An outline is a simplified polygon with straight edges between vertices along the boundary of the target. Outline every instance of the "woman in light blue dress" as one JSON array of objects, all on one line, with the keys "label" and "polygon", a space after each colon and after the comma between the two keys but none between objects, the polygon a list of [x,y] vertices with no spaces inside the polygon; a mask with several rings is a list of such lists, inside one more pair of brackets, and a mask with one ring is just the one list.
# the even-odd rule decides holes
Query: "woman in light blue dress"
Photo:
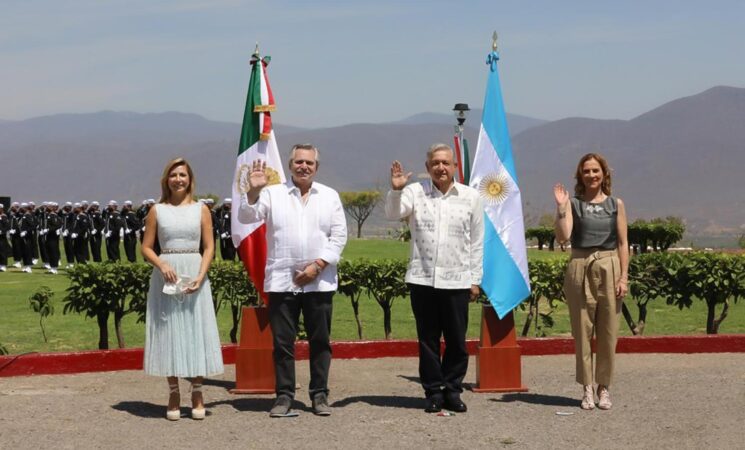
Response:
[{"label": "woman in light blue dress", "polygon": [[[161,180],[162,195],[160,201],[148,214],[142,246],[143,257],[154,266],[148,294],[146,321],[146,337],[144,357],[144,369],[146,374],[167,377],[170,393],[166,417],[170,420],[179,420],[180,414],[179,377],[190,379],[192,389],[192,419],[203,419],[205,415],[202,387],[203,377],[223,373],[223,362],[210,285],[207,274],[214,252],[214,245],[211,216],[207,207],[193,199],[195,182],[192,169],[186,160],[179,158],[171,161],[166,165]],[[162,251],[158,255],[154,250],[156,238]],[[203,247],[203,254],[199,253],[200,241]]]}]

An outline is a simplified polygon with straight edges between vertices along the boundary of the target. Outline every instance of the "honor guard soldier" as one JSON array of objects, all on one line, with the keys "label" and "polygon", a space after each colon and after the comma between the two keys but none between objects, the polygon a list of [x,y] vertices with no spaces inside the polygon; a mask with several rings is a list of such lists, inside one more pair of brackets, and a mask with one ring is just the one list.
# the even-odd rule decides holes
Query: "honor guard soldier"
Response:
[{"label": "honor guard soldier", "polygon": [[81,203],[75,203],[74,206],[75,219],[71,235],[73,241],[73,245],[75,260],[78,263],[86,264],[89,260],[88,243],[90,228],[90,221],[87,215],[83,210]]},{"label": "honor guard soldier", "polygon": [[10,255],[11,248],[7,238],[11,226],[11,222],[8,216],[5,212],[5,206],[0,202],[0,272],[5,272],[8,258]]},{"label": "honor guard soldier", "polygon": [[37,232],[38,234],[37,239],[40,255],[45,269],[50,269],[50,266],[47,253],[46,241],[47,233],[47,220],[48,202],[44,201],[40,207],[35,210],[35,218],[37,225]]},{"label": "honor guard soldier", "polygon": [[118,203],[112,199],[108,204],[104,231],[104,235],[106,244],[107,258],[112,261],[120,261],[120,242],[121,236],[124,226],[124,222],[118,210]]},{"label": "honor guard soldier", "polygon": [[49,211],[46,215],[45,222],[46,231],[45,236],[45,245],[50,267],[47,273],[56,274],[60,261],[60,256],[59,239],[61,235],[64,219],[58,214],[58,204],[54,202],[50,202],[48,206]]},{"label": "honor guard soldier", "polygon": [[20,208],[21,216],[19,223],[20,236],[22,241],[23,261],[23,267],[22,271],[28,273],[32,273],[33,260],[34,236],[35,227],[36,227],[34,218],[28,203],[22,203]]},{"label": "honor guard soldier", "polygon": [[104,231],[105,221],[99,209],[100,205],[98,201],[93,201],[88,210],[88,216],[90,220],[91,227],[89,240],[92,258],[94,262],[102,262],[101,254],[102,238]]},{"label": "honor guard soldier", "polygon": [[38,225],[39,221],[37,217],[37,209],[35,203],[32,201],[28,201],[28,208],[33,218],[34,222],[34,228],[32,232],[33,237],[32,242],[32,261],[33,265],[36,265],[39,259],[38,233]]},{"label": "honor guard soldier", "polygon": [[231,210],[232,198],[225,198],[222,206],[219,212],[219,220],[220,246],[221,256],[223,260],[235,260],[236,251],[232,241],[231,232]]},{"label": "honor guard soldier", "polygon": [[135,214],[138,221],[141,226],[137,231],[139,236],[140,244],[142,242],[144,235],[145,223],[145,219],[149,211],[148,202],[147,198],[141,202],[141,204],[136,211]]},{"label": "honor guard soldier", "polygon": [[71,268],[74,264],[75,260],[73,242],[71,235],[75,219],[75,215],[73,211],[73,206],[71,202],[66,202],[62,210],[59,214],[63,222],[62,233],[64,250],[67,264],[66,268]]},{"label": "honor guard soldier", "polygon": [[46,243],[45,222],[48,202],[44,201],[41,206],[34,211],[35,222],[36,221],[37,242],[38,251],[43,264],[44,268],[49,269],[50,266],[48,260],[46,252]]},{"label": "honor guard soldier", "polygon": [[123,239],[125,252],[128,262],[136,262],[136,244],[137,240],[136,231],[139,229],[140,225],[135,213],[132,209],[132,202],[128,200],[124,202],[124,203],[121,215],[124,222],[124,232]]},{"label": "honor guard soldier", "polygon": [[[208,207],[212,219],[213,233],[214,234],[213,238],[216,243],[219,238],[218,215],[214,208],[215,204],[213,199],[209,198],[204,198],[203,203]],[[216,256],[216,251],[213,257],[213,259],[215,254]],[[200,247],[200,252],[202,250]]]},{"label": "honor guard soldier", "polygon": [[9,233],[14,262],[13,266],[16,268],[21,268],[22,257],[23,253],[22,248],[22,240],[20,237],[20,219],[21,215],[20,210],[20,204],[17,202],[13,202],[8,213],[9,218],[11,223]]}]

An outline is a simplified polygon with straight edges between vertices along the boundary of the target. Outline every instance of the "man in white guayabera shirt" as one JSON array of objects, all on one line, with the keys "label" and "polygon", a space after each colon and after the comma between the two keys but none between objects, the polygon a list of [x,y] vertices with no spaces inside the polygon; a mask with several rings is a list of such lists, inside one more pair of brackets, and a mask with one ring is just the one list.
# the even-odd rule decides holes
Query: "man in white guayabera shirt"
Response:
[{"label": "man in white guayabera shirt", "polygon": [[346,217],[337,191],[314,180],[319,164],[319,152],[312,144],[293,145],[289,159],[290,181],[269,186],[265,161],[253,161],[249,178],[249,191],[241,200],[238,218],[243,224],[265,220],[268,253],[264,288],[269,297],[269,313],[273,336],[277,398],[270,412],[271,417],[294,415],[290,410],[296,387],[294,348],[300,311],[302,311],[310,349],[310,381],[309,392],[315,414],[326,416],[332,414],[328,402],[328,376],[331,359],[330,332],[332,313],[332,298],[337,286],[337,265],[347,239]]},{"label": "man in white guayabera shirt", "polygon": [[[390,219],[407,219],[411,230],[410,260],[406,276],[410,292],[412,309],[415,317],[419,344],[419,371],[426,398],[425,412],[439,412],[443,408],[463,413],[468,409],[461,399],[462,381],[467,371],[468,357],[465,340],[468,321],[468,302],[477,299],[482,276],[483,238],[483,207],[478,192],[472,188],[454,181],[456,166],[452,149],[444,144],[434,144],[427,153],[426,167],[431,179],[406,185],[411,173],[406,173],[399,161],[394,161],[391,168],[391,189],[387,195],[385,205],[386,216]],[[446,348],[442,361],[440,357],[440,336],[445,338]]]}]

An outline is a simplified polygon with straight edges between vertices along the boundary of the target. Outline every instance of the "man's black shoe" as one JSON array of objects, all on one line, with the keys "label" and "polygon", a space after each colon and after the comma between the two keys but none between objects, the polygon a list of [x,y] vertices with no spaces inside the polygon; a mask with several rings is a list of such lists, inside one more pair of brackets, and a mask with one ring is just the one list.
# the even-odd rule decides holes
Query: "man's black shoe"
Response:
[{"label": "man's black shoe", "polygon": [[441,411],[443,406],[444,401],[442,397],[436,395],[426,399],[425,408],[425,412],[430,413],[437,413]]},{"label": "man's black shoe", "polygon": [[444,407],[450,411],[462,413],[467,411],[467,407],[465,403],[461,400],[459,395],[445,395]]}]

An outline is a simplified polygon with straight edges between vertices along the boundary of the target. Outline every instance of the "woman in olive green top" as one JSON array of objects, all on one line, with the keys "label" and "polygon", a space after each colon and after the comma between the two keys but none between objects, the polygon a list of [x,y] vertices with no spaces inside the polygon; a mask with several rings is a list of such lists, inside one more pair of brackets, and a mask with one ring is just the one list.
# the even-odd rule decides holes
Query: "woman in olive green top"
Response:
[{"label": "woman in olive green top", "polygon": [[[584,393],[581,405],[582,409],[590,410],[595,407],[593,381],[597,383],[598,408],[606,410],[612,408],[608,389],[611,384],[619,320],[623,299],[627,292],[629,255],[627,236],[627,222],[624,202],[619,198],[611,196],[611,174],[606,160],[600,154],[590,153],[581,158],[576,171],[575,196],[571,198],[562,184],[558,183],[553,187],[557,208],[555,227],[556,238],[560,243],[571,241],[572,253],[565,277],[564,291],[570,314],[572,333],[575,340],[576,362],[576,381],[584,386]],[[591,341],[594,333],[596,340],[596,359],[595,376],[593,380]]]}]

